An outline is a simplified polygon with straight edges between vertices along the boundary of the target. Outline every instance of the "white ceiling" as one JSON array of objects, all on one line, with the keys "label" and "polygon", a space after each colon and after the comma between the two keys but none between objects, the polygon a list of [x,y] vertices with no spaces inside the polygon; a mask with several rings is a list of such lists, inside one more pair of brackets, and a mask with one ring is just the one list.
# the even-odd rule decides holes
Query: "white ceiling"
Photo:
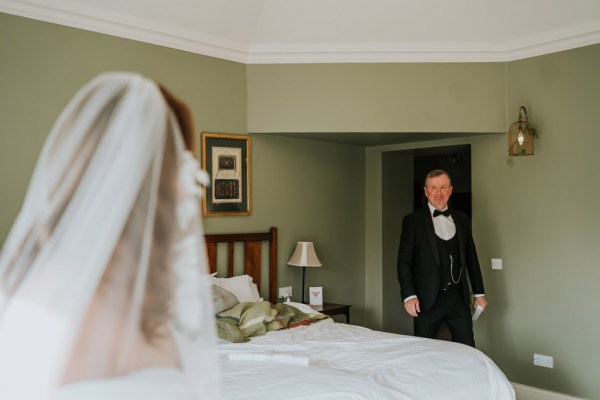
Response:
[{"label": "white ceiling", "polygon": [[508,61],[600,43],[600,0],[211,0],[0,0],[0,12],[8,13],[146,42],[243,63],[413,62],[455,62]]}]

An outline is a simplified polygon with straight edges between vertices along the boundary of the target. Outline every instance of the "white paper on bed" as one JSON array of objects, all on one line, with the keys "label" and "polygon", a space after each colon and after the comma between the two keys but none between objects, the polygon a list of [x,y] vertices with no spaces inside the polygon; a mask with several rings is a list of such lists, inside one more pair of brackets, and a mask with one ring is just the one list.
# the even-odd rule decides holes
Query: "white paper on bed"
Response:
[{"label": "white paper on bed", "polygon": [[[438,399],[451,400],[515,400],[515,395],[511,384],[491,359],[478,350],[464,345],[443,341],[418,338],[375,331],[366,328],[325,320],[313,325],[272,332],[264,336],[253,338],[250,343],[230,344],[220,344],[224,398],[246,400],[282,397],[289,399],[323,399],[432,400]],[[285,365],[270,359],[274,354],[308,358],[308,365]],[[246,361],[229,359],[234,353],[253,353],[255,358]],[[256,354],[265,354],[261,360]]]}]

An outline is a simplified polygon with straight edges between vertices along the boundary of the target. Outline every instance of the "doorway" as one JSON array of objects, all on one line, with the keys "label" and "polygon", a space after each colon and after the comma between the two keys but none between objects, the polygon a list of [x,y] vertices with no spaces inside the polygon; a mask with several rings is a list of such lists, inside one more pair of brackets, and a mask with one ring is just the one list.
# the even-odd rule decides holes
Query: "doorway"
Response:
[{"label": "doorway", "polygon": [[[413,335],[412,318],[403,310],[396,270],[397,253],[401,230],[402,218],[407,214],[426,205],[426,200],[423,193],[425,175],[432,169],[440,168],[448,172],[452,179],[453,192],[450,202],[451,207],[461,210],[471,219],[472,215],[471,168],[471,145],[459,145],[384,152],[381,159],[382,177],[382,263],[383,331]],[[442,331],[442,338],[446,338],[447,331]]]}]

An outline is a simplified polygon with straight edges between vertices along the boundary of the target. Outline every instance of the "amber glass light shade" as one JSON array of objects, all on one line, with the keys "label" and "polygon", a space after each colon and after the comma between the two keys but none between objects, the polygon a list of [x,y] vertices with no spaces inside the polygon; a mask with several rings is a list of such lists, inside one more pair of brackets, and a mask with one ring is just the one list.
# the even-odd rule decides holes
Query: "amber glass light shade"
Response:
[{"label": "amber glass light shade", "polygon": [[534,133],[528,122],[527,111],[522,105],[519,110],[518,120],[510,125],[508,132],[508,150],[510,156],[525,156],[534,154]]}]

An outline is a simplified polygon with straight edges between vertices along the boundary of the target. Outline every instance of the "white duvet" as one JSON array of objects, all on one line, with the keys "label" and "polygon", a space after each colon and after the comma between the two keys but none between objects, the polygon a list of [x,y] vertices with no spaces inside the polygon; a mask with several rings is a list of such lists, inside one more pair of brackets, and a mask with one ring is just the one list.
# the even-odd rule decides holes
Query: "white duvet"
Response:
[{"label": "white duvet", "polygon": [[225,399],[350,399],[470,400],[515,400],[515,394],[510,382],[494,363],[480,351],[461,344],[386,333],[346,324],[337,323],[329,319],[312,325],[272,332],[242,344],[224,343],[219,345],[222,370],[223,395]]}]

